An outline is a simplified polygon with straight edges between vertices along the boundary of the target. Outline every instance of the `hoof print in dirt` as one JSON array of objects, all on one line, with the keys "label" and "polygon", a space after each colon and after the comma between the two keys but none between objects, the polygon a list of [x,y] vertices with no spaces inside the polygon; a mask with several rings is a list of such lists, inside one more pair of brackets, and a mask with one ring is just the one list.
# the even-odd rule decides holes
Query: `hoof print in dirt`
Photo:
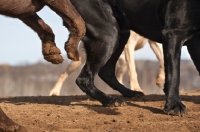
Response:
[{"label": "hoof print in dirt", "polygon": [[183,117],[186,113],[186,107],[183,103],[179,102],[175,103],[175,105],[166,104],[164,108],[164,112],[168,114],[169,115],[182,116]]},{"label": "hoof print in dirt", "polygon": [[104,103],[103,106],[108,107],[115,107],[126,106],[127,104],[124,100],[117,98],[113,98],[109,100],[108,99],[107,103]]}]

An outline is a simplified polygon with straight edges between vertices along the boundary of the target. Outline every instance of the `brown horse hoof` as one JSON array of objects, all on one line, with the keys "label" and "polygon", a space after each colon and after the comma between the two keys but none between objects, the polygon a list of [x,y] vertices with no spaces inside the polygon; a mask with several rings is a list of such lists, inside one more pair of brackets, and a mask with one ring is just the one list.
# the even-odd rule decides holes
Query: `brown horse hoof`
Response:
[{"label": "brown horse hoof", "polygon": [[72,60],[75,61],[79,61],[79,55],[78,51],[73,51],[75,52],[68,51],[67,53],[67,57]]},{"label": "brown horse hoof", "polygon": [[45,60],[46,60],[54,64],[58,64],[63,62],[64,59],[63,58],[60,54],[61,54],[60,49],[56,47],[55,43],[51,42],[46,42],[48,43],[44,43],[42,46],[42,52]]},{"label": "brown horse hoof", "polygon": [[67,42],[65,42],[65,50],[67,53],[67,57],[72,60],[75,61],[79,61],[79,58],[78,45],[81,39],[81,37],[79,37],[75,36],[75,37],[71,35],[70,37],[69,35],[69,38]]},{"label": "brown horse hoof", "polygon": [[67,57],[72,60],[75,61],[79,61],[79,54],[77,48],[79,46],[75,46],[69,43],[69,42],[70,41],[66,42],[65,47],[65,49],[67,53]]},{"label": "brown horse hoof", "polygon": [[47,60],[47,61],[52,63],[53,64],[58,64],[62,63],[64,59],[63,59],[61,55],[55,54],[51,55],[44,55],[44,59]]}]

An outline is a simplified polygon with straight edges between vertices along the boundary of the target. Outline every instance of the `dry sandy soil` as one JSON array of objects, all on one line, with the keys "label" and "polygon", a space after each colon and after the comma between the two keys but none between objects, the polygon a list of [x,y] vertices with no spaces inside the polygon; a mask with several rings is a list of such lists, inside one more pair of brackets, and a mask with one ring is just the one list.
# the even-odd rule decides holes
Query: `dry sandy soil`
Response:
[{"label": "dry sandy soil", "polygon": [[[12,97],[0,98],[0,105],[7,115],[15,121],[24,126],[31,132],[127,132],[132,131],[137,132],[141,131],[156,132],[156,131],[187,132],[189,131],[196,132],[200,131],[200,91],[194,91],[192,92],[186,93],[181,96],[183,102],[187,107],[187,114],[183,117],[176,116],[170,115],[165,114],[162,109],[165,102],[165,97],[162,95],[147,95],[141,98],[124,98],[127,102],[128,105],[124,107],[116,107],[112,108],[108,107],[102,107],[100,103],[92,99],[87,96],[73,96],[51,97]],[[124,97],[118,96],[122,99]]]}]

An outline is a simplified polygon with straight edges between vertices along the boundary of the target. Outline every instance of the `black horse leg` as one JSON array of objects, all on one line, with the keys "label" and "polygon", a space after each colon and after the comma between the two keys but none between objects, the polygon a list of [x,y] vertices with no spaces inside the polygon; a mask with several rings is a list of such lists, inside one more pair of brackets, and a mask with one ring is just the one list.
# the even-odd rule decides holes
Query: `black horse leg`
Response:
[{"label": "black horse leg", "polygon": [[125,45],[126,44],[128,40],[130,35],[130,31],[128,30],[124,31],[121,31],[120,35],[119,44],[118,48],[115,51],[112,55],[111,57],[105,65],[100,69],[99,74],[99,75],[103,81],[104,81],[111,87],[115,90],[119,91],[124,97],[132,97],[145,95],[141,92],[135,91],[133,91],[125,87],[124,85],[120,84],[115,75],[115,69],[116,63],[119,57],[124,49]]}]

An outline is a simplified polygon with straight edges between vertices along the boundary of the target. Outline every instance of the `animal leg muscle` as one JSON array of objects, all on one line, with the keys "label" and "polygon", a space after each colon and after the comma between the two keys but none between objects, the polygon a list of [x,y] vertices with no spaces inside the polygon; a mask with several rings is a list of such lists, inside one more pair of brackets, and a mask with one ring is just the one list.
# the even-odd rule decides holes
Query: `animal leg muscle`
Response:
[{"label": "animal leg muscle", "polygon": [[120,35],[119,46],[112,55],[111,57],[105,65],[100,69],[99,74],[99,75],[104,82],[105,82],[111,87],[115,90],[119,91],[123,96],[128,97],[140,96],[145,95],[141,92],[135,91],[133,91],[125,87],[124,85],[120,84],[116,78],[115,73],[115,66],[118,59],[124,48],[124,47],[128,40],[130,33],[129,31],[125,31],[127,32],[122,32]]},{"label": "animal leg muscle", "polygon": [[175,31],[169,31],[164,34],[164,39],[163,44],[165,71],[166,75],[164,87],[164,91],[166,96],[166,103],[164,109],[165,112],[167,113],[173,110],[175,114],[179,115],[184,115],[186,112],[186,108],[184,104],[181,101],[179,94],[180,73],[180,62],[181,48],[183,44],[183,37],[178,35],[182,33],[180,33]]},{"label": "animal leg muscle", "polygon": [[85,34],[86,31],[85,24],[84,20],[82,18],[71,3],[70,0],[52,0],[54,1],[48,0],[44,0],[42,1],[46,4],[59,15],[61,16],[66,23],[68,25],[66,25],[70,33],[68,40],[65,44],[65,50],[67,51],[67,55],[69,59],[76,61],[78,61],[79,57],[79,54],[77,50],[78,46],[78,44]]},{"label": "animal leg muscle", "polygon": [[30,27],[35,31],[36,31],[42,42],[42,52],[45,60],[46,60],[54,64],[58,64],[62,62],[63,60],[62,56],[59,54],[61,54],[59,49],[57,48],[55,43],[54,41],[54,37],[55,37],[53,32],[49,26],[36,14],[29,16],[21,18],[20,18],[24,23]]}]

